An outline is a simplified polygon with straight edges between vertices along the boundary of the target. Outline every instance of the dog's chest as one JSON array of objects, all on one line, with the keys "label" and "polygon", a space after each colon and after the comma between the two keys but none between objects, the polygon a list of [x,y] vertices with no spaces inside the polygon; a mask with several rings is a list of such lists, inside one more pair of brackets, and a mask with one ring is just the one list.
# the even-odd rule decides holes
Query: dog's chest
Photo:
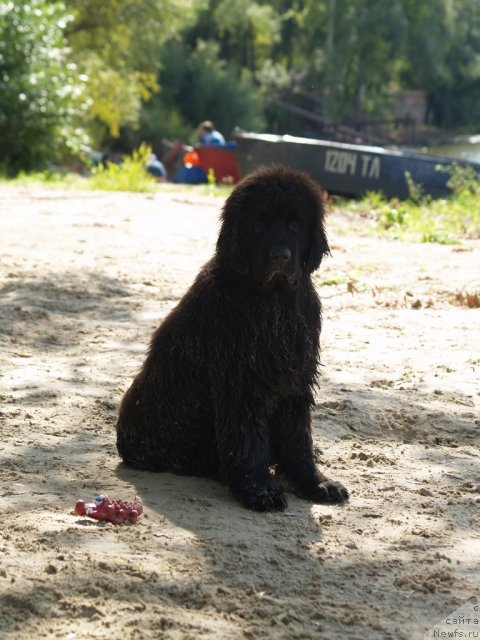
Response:
[{"label": "dog's chest", "polygon": [[282,395],[294,392],[304,377],[305,372],[311,369],[316,360],[316,347],[310,331],[302,321],[293,322],[279,321],[273,315],[263,331],[259,332],[252,346],[251,356],[257,373],[265,380],[269,381],[274,389],[281,390]]}]

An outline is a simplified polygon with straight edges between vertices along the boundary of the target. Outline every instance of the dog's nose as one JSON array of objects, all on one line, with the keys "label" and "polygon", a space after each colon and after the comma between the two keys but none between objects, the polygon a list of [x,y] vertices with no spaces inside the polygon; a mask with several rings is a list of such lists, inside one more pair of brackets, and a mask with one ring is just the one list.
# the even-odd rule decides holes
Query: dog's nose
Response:
[{"label": "dog's nose", "polygon": [[292,256],[289,247],[274,247],[270,252],[270,258],[274,263],[284,265],[291,261]]}]

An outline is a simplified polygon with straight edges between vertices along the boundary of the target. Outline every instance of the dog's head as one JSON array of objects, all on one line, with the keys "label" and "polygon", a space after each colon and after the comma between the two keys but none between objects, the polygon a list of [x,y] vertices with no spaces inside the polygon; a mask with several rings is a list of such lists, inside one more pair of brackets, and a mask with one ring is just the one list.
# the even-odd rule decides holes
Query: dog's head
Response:
[{"label": "dog's head", "polygon": [[249,275],[260,289],[269,290],[278,288],[294,289],[304,274],[309,274],[319,267],[322,258],[329,250],[324,227],[324,210],[322,194],[319,188],[306,174],[280,166],[273,165],[256,170],[239,183],[227,200],[222,211],[222,224],[217,244],[217,255],[240,274]]}]

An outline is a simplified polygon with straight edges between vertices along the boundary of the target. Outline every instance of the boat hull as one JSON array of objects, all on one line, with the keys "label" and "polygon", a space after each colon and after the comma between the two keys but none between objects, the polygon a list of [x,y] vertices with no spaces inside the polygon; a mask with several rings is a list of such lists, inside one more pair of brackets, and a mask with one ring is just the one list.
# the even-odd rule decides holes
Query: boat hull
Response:
[{"label": "boat hull", "polygon": [[352,196],[362,195],[369,191],[380,192],[387,198],[407,199],[410,195],[407,175],[410,174],[415,184],[421,186],[423,192],[435,198],[444,197],[451,193],[447,185],[450,177],[449,167],[455,164],[462,166],[470,166],[480,173],[480,164],[466,161],[412,152],[390,150],[380,147],[348,144],[289,136],[264,135],[241,132],[236,135],[237,157],[241,176],[246,175],[260,165],[274,163],[283,164],[306,172],[328,192]]}]

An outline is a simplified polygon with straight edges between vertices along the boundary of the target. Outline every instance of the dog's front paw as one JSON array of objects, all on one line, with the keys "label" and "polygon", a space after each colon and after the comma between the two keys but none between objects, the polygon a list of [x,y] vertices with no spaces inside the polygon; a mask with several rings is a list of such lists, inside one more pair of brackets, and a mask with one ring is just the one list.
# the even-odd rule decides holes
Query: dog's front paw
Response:
[{"label": "dog's front paw", "polygon": [[337,504],[346,502],[349,498],[349,492],[341,483],[329,480],[326,480],[319,483],[308,492],[307,497],[317,504],[330,503],[337,503]]},{"label": "dog's front paw", "polygon": [[260,512],[277,512],[284,511],[287,506],[287,501],[284,495],[277,487],[271,486],[266,486],[243,497],[243,501],[246,507],[252,510]]}]

